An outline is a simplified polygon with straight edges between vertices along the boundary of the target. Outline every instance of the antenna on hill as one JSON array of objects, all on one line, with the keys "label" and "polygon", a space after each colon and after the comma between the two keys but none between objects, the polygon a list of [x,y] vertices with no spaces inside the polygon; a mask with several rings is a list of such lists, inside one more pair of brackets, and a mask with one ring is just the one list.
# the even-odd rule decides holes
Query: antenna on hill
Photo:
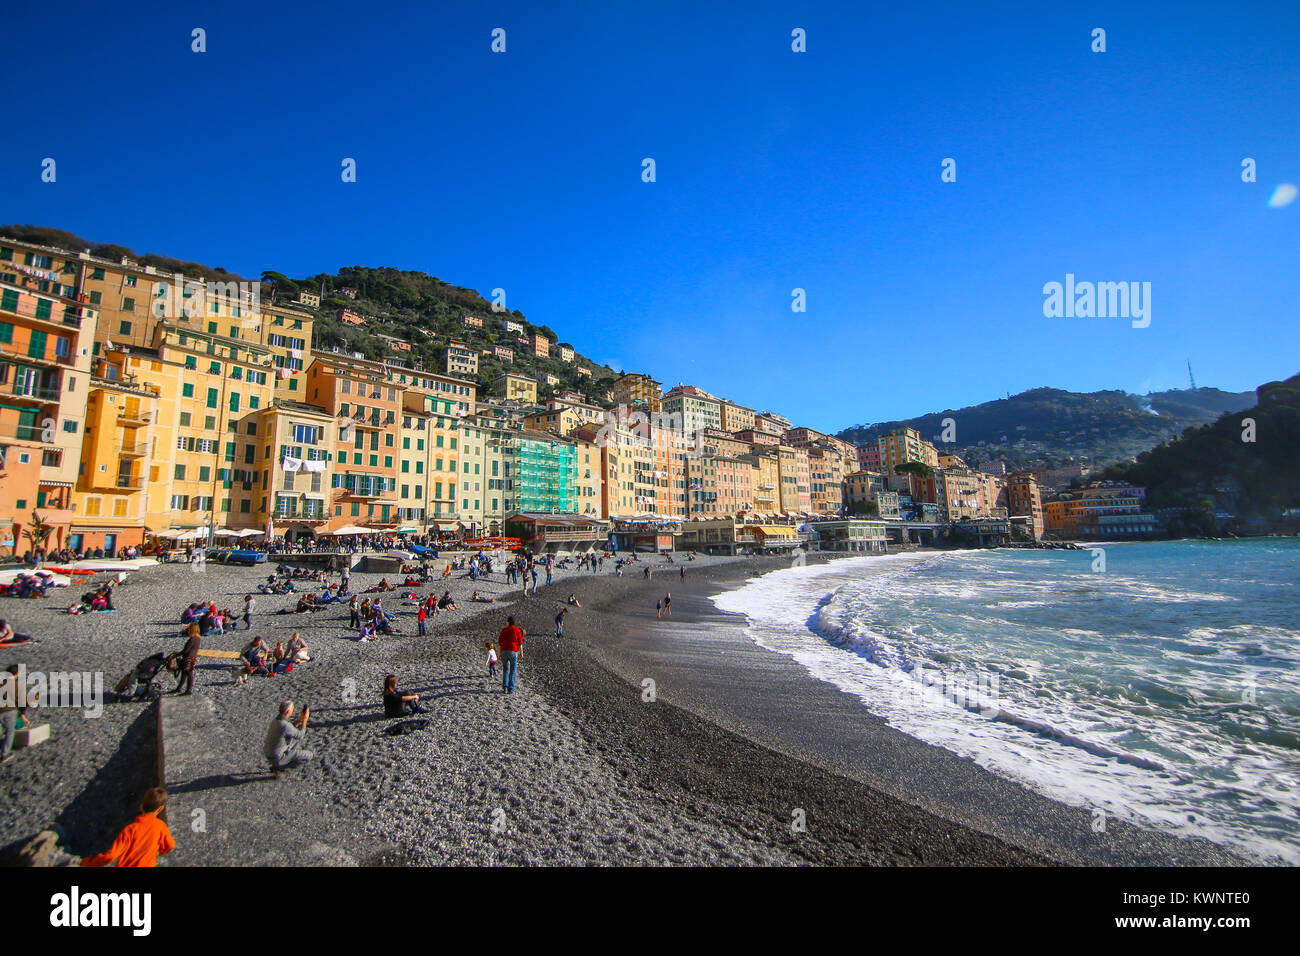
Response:
[{"label": "antenna on hill", "polygon": [[1198,389],[1197,388],[1192,370],[1190,363],[1190,360],[1188,360],[1188,368],[1190,385],[1190,389],[1194,391]]}]

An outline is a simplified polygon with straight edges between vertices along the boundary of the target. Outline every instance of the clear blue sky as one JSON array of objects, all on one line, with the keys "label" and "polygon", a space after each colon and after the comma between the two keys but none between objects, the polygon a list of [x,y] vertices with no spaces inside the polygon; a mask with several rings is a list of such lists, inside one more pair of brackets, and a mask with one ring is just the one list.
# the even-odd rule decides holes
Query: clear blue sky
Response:
[{"label": "clear blue sky", "polygon": [[[513,3],[336,5],[325,0],[292,15],[285,4],[135,5],[130,15],[104,3],[62,5],[54,18],[30,3],[7,13],[6,72],[13,82],[8,145],[0,154],[1,221],[33,222],[255,276],[267,268],[298,276],[355,264],[419,269],[483,292],[505,287],[509,303],[598,360],[714,392],[824,430],[958,406],[1037,386],[1140,391],[1185,385],[1188,358],[1200,384],[1241,390],[1300,371],[1300,203],[1270,209],[1266,199],[1276,183],[1300,181],[1300,3],[1213,4]],[[1082,280],[1152,282],[1152,326],[1134,330],[1125,319],[1043,318],[1043,285],[1070,272]],[[191,28],[206,28],[208,53],[190,53]],[[358,160],[358,183],[340,182],[342,158]],[[492,28],[507,29],[507,53],[489,52]],[[56,158],[58,182],[40,183],[41,159]],[[790,311],[792,288],[807,289],[807,314]],[[1240,181],[1242,158],[1258,161],[1258,183]],[[957,159],[957,183],[939,181],[944,157]],[[1107,53],[1090,51],[1092,28],[1107,30]],[[790,51],[793,28],[806,29],[808,53]],[[642,158],[656,159],[658,182],[641,182]]]}]

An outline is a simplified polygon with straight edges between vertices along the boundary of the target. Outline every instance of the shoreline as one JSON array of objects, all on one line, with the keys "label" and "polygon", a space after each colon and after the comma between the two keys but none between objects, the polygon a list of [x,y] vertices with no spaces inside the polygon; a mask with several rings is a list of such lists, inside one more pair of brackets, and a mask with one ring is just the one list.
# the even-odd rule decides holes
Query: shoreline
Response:
[{"label": "shoreline", "polygon": [[[207,827],[200,835],[173,823],[179,846],[166,865],[367,864],[875,865],[1232,864],[1244,862],[1222,848],[1116,823],[1103,835],[1091,834],[1086,813],[1040,797],[965,760],[891,729],[856,701],[748,638],[742,617],[718,611],[710,597],[787,563],[773,558],[704,558],[670,566],[646,583],[636,565],[623,577],[557,572],[555,584],[527,600],[501,582],[433,581],[439,593],[449,586],[465,611],[431,620],[429,638],[414,637],[414,619],[391,593],[402,635],[361,646],[347,633],[345,609],[309,616],[271,615],[292,598],[259,597],[256,629],[273,643],[301,629],[315,659],[288,675],[234,687],[220,665],[200,666],[194,698],[168,698],[194,707],[200,742],[189,761],[167,767],[170,820],[185,822],[201,809]],[[113,703],[99,722],[45,710],[56,736],[0,770],[0,845],[24,838],[56,819],[64,826],[72,853],[92,853],[130,817],[142,774],[122,772],[148,752],[151,708]],[[71,631],[70,638],[47,637],[21,657],[31,666],[99,666],[112,681],[148,652],[176,649],[171,620],[195,588],[211,589],[219,606],[234,605],[265,569],[222,568],[196,579],[183,569],[146,570],[118,592],[122,612],[104,620],[49,616],[50,601],[13,602],[15,629]],[[264,773],[259,745],[277,701],[286,695],[311,705],[313,763],[277,782]],[[529,631],[516,695],[507,696],[487,676],[481,649],[509,612]],[[429,704],[431,727],[407,737],[386,737],[375,690],[388,671]],[[553,638],[552,618],[572,591],[584,607],[569,614],[563,639]],[[673,591],[672,621],[652,617],[662,591]],[[204,645],[236,649],[248,639],[242,630]],[[473,587],[499,596],[498,604],[468,605]],[[645,677],[655,679],[656,701],[642,700]],[[354,573],[354,587],[362,588],[380,576]],[[352,701],[340,696],[349,679],[359,690]]]}]

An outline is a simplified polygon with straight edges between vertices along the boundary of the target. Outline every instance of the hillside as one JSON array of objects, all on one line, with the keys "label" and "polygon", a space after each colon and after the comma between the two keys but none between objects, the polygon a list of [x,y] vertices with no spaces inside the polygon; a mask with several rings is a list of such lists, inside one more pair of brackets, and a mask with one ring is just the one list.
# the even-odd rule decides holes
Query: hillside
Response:
[{"label": "hillside", "polygon": [[[948,409],[905,420],[854,426],[839,433],[840,438],[860,444],[902,426],[914,428],[925,438],[964,457],[972,465],[1005,460],[1009,468],[1053,467],[1080,462],[1099,468],[1115,462],[1124,461],[1182,434],[1187,428],[1208,424],[1226,413],[1247,408],[1255,401],[1252,392],[1232,393],[1210,388],[1168,390],[1141,396],[1115,390],[1082,393],[1040,387],[1006,398],[958,409]],[[941,441],[945,417],[955,421],[955,443],[945,445]]]},{"label": "hillside", "polygon": [[[1204,514],[1213,508],[1224,509],[1235,516],[1275,522],[1284,510],[1300,506],[1300,374],[1283,381],[1264,384],[1257,391],[1257,404],[1236,414],[1226,415],[1212,424],[1188,429],[1181,438],[1139,454],[1136,462],[1117,465],[1107,470],[1103,477],[1129,481],[1148,487],[1147,502],[1150,508],[1191,508]],[[1254,440],[1250,442],[1244,421],[1254,419]]]},{"label": "hillside", "polygon": [[[598,396],[610,387],[618,372],[584,357],[576,348],[573,363],[560,360],[555,347],[561,343],[573,347],[548,326],[531,323],[521,311],[497,312],[478,292],[450,284],[422,272],[355,266],[294,280],[274,272],[263,273],[263,295],[278,301],[292,301],[300,290],[317,294],[324,290],[316,328],[317,348],[338,347],[374,358],[395,356],[379,335],[393,336],[412,343],[411,359],[432,370],[444,371],[443,351],[450,340],[462,341],[476,352],[497,344],[514,349],[512,363],[480,354],[479,376],[483,394],[498,394],[491,384],[502,371],[513,371],[538,379],[542,398],[569,387],[589,396]],[[538,357],[514,343],[515,332],[507,333],[501,324],[506,317],[522,324],[527,335],[538,331],[553,342],[550,357]],[[337,318],[339,309],[347,309],[366,317],[367,326],[346,325]],[[460,321],[466,314],[483,319],[483,328],[463,328]],[[547,372],[557,377],[561,383],[553,388],[544,383]],[[339,290],[347,286],[356,290],[355,299],[345,297]],[[579,366],[591,370],[591,377],[579,375]]]},{"label": "hillside", "polygon": [[[295,280],[270,269],[260,275],[264,303],[292,303],[302,291],[323,295],[313,344],[318,348],[336,347],[374,359],[399,357],[380,336],[388,335],[410,342],[414,349],[399,356],[421,364],[430,371],[445,372],[443,350],[453,338],[478,351],[497,344],[514,349],[513,363],[480,355],[480,395],[498,394],[492,382],[503,371],[513,371],[538,379],[542,398],[570,387],[590,397],[600,397],[619,373],[580,354],[576,348],[573,363],[560,361],[554,346],[567,343],[550,328],[529,322],[523,312],[498,313],[478,292],[450,284],[421,272],[355,266]],[[242,277],[223,269],[152,253],[141,255],[124,246],[91,242],[67,231],[46,227],[16,224],[0,226],[0,234],[73,251],[89,250],[93,256],[115,260],[125,257],[167,273],[179,272],[206,280],[228,281]],[[552,340],[552,357],[540,358],[516,345],[501,325],[507,317],[523,325],[526,333],[541,332]],[[339,309],[347,309],[366,317],[366,326],[345,325],[336,317]],[[462,328],[460,319],[467,314],[483,319],[483,329]],[[547,372],[561,380],[556,388],[544,384]],[[345,297],[338,290],[348,287],[358,290],[355,299]],[[591,370],[591,377],[579,375],[578,366]]]}]

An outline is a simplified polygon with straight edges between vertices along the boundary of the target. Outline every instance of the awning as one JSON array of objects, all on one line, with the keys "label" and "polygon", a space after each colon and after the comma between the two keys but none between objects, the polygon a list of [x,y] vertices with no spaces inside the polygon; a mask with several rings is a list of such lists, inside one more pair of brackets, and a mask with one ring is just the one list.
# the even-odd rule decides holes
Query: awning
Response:
[{"label": "awning", "polygon": [[749,527],[749,529],[766,537],[795,538],[797,533],[792,527],[771,525],[754,525]]},{"label": "awning", "polygon": [[339,536],[346,535],[370,535],[376,533],[375,529],[351,525],[348,525],[335,530],[319,532],[323,535]]}]

